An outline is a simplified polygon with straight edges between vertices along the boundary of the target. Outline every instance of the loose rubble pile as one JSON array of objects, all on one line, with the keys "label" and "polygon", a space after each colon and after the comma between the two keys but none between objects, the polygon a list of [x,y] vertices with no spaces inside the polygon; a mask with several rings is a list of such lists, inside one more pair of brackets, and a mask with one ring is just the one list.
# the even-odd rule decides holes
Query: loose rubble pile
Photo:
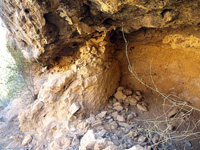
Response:
[{"label": "loose rubble pile", "polygon": [[[140,91],[134,91],[134,92],[130,89],[122,87],[118,87],[114,95],[109,99],[109,103],[104,109],[99,111],[94,114],[90,114],[86,117],[83,117],[82,110],[81,112],[83,106],[76,102],[72,103],[68,110],[69,114],[68,115],[67,122],[60,127],[54,124],[49,130],[52,130],[52,132],[43,132],[48,134],[53,133],[53,139],[49,140],[46,144],[43,143],[41,147],[34,134],[26,134],[26,136],[17,138],[18,137],[13,136],[14,139],[21,142],[24,147],[31,149],[42,150],[42,149],[55,150],[62,150],[60,149],[69,150],[141,150],[162,149],[163,145],[159,144],[164,139],[159,134],[152,132],[154,131],[146,133],[146,126],[137,120],[142,116],[140,115],[148,112],[148,105],[145,101],[145,98]],[[184,114],[176,108],[174,108],[168,112],[168,118],[173,118],[175,116],[179,115],[183,116]],[[41,102],[37,102],[32,109],[33,115],[37,112],[41,110],[44,104]],[[177,125],[172,124],[167,127],[169,131],[174,129]],[[62,127],[67,125],[67,130]]]},{"label": "loose rubble pile", "polygon": [[67,144],[57,143],[52,144],[50,147],[52,150],[56,148],[64,148],[74,150],[106,150],[120,150],[124,149],[135,150],[141,150],[150,149],[150,145],[159,141],[159,137],[157,135],[151,139],[149,139],[137,131],[137,127],[132,120],[138,116],[135,112],[129,112],[128,107],[137,107],[137,109],[143,112],[148,112],[147,103],[143,101],[143,96],[141,92],[137,91],[133,93],[133,91],[129,89],[125,89],[124,87],[119,87],[113,97],[109,101],[109,105],[103,110],[96,114],[90,114],[89,117],[83,120],[76,120],[72,121],[71,118],[77,118],[76,114],[79,110],[81,106],[76,103],[72,104],[70,108],[70,115],[69,120],[73,122],[69,122],[70,130],[71,131],[67,138],[68,138]]}]

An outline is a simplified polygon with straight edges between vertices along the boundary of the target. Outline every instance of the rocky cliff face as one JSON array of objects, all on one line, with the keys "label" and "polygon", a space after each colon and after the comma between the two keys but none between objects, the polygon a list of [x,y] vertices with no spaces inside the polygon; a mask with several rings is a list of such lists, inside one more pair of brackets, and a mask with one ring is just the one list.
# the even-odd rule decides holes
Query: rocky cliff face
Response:
[{"label": "rocky cliff face", "polygon": [[[19,118],[22,130],[32,132],[31,129],[38,128],[39,131],[47,130],[53,126],[52,123],[59,119],[60,126],[66,120],[70,121],[77,118],[70,111],[76,109],[80,111],[83,117],[88,111],[97,110],[105,106],[109,97],[114,93],[119,83],[133,88],[137,87],[144,91],[149,92],[146,88],[140,85],[129,73],[127,69],[127,62],[124,49],[124,40],[121,32],[122,26],[129,43],[128,47],[128,52],[130,56],[130,61],[136,68],[139,73],[139,78],[147,82],[151,82],[152,86],[158,85],[162,92],[174,92],[187,98],[196,105],[199,103],[198,95],[199,85],[196,84],[200,73],[199,62],[199,42],[200,4],[200,0],[187,1],[189,0],[156,0],[152,1],[148,0],[81,0],[70,0],[66,1],[62,0],[4,0],[1,4],[1,17],[9,30],[23,48],[23,55],[34,65],[38,67],[34,79],[36,93],[38,97],[36,101],[20,114]],[[151,60],[154,56],[158,56],[154,66]],[[192,61],[188,61],[188,56],[192,57]],[[179,70],[177,74],[176,70],[178,66]],[[44,137],[38,133],[38,137]],[[171,81],[166,81],[166,77]],[[149,75],[149,66],[150,68],[150,78]]]}]

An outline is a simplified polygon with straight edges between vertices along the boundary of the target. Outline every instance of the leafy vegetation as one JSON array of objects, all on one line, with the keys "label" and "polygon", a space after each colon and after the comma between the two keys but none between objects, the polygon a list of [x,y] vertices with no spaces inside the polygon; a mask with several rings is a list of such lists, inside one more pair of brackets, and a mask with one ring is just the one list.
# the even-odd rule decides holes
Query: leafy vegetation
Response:
[{"label": "leafy vegetation", "polygon": [[14,61],[9,61],[9,62],[6,67],[6,78],[4,83],[0,83],[1,84],[5,84],[2,86],[5,86],[6,94],[4,96],[0,95],[0,103],[5,106],[6,105],[7,105],[10,100],[16,98],[20,96],[24,90],[29,91],[32,96],[34,99],[34,87],[32,83],[32,77],[30,71],[31,65],[23,56],[21,49],[16,48],[15,49],[13,45],[9,44],[7,44],[7,49],[8,51],[14,59]]}]

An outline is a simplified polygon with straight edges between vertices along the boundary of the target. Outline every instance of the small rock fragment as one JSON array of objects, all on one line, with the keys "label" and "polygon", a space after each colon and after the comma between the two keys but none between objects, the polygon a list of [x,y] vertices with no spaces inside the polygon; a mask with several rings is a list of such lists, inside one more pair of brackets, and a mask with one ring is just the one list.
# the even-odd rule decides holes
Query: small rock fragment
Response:
[{"label": "small rock fragment", "polygon": [[125,121],[125,119],[124,115],[118,115],[117,118],[118,121],[123,122]]},{"label": "small rock fragment", "polygon": [[107,130],[103,129],[96,134],[98,138],[99,137],[102,137],[106,134]]},{"label": "small rock fragment", "polygon": [[101,140],[97,140],[94,146],[94,150],[101,150],[105,148],[106,148],[106,146],[107,144],[105,139],[99,139]]},{"label": "small rock fragment", "polygon": [[136,106],[138,101],[136,101],[138,100],[133,97],[129,96],[128,96],[125,101],[126,101],[126,103],[130,104],[132,106]]},{"label": "small rock fragment", "polygon": [[142,136],[141,135],[138,139],[138,142],[141,143],[145,142],[147,139],[146,137]]},{"label": "small rock fragment", "polygon": [[22,140],[22,145],[25,146],[29,144],[32,140],[32,136],[31,135],[27,135],[27,137],[26,135],[23,141]]},{"label": "small rock fragment", "polygon": [[93,124],[91,123],[95,122],[95,116],[94,115],[90,115],[90,117],[86,119],[86,122],[90,124]]},{"label": "small rock fragment", "polygon": [[95,120],[97,121],[93,122],[92,127],[97,127],[101,125],[102,125],[102,121],[100,120]]},{"label": "small rock fragment", "polygon": [[116,120],[118,115],[118,112],[117,111],[112,113],[112,117]]},{"label": "small rock fragment", "polygon": [[124,89],[123,92],[126,96],[129,96],[133,94],[132,90],[128,89]]},{"label": "small rock fragment", "polygon": [[130,114],[127,116],[127,120],[128,122],[134,118],[134,115],[133,114]]},{"label": "small rock fragment", "polygon": [[135,95],[134,97],[137,101],[141,102],[139,101],[142,101],[142,96]]},{"label": "small rock fragment", "polygon": [[117,123],[119,124],[119,126],[125,127],[127,129],[131,129],[131,127],[128,123],[122,122]]},{"label": "small rock fragment", "polygon": [[121,106],[121,103],[119,102],[117,102],[113,104],[113,107],[120,106]]},{"label": "small rock fragment", "polygon": [[133,138],[139,135],[138,134],[137,132],[130,131],[128,134],[129,137]]},{"label": "small rock fragment", "polygon": [[77,102],[75,102],[70,106],[69,111],[71,115],[73,115],[81,108],[80,104]]},{"label": "small rock fragment", "polygon": [[79,150],[86,150],[88,148],[93,149],[94,147],[95,142],[96,140],[95,135],[93,130],[88,130],[84,136],[82,138],[80,142],[80,145]]},{"label": "small rock fragment", "polygon": [[97,115],[98,117],[102,119],[103,117],[104,119],[107,113],[107,111],[103,111]]},{"label": "small rock fragment", "polygon": [[121,106],[116,106],[112,109],[119,111],[122,111],[123,109],[123,107]]},{"label": "small rock fragment", "polygon": [[114,130],[118,128],[118,124],[114,121],[110,123],[110,127],[113,131]]},{"label": "small rock fragment", "polygon": [[122,91],[117,91],[114,95],[114,96],[116,99],[124,101],[126,99],[126,95],[124,95]]},{"label": "small rock fragment", "polygon": [[140,104],[137,104],[137,108],[141,111],[145,112],[148,111],[147,107]]}]

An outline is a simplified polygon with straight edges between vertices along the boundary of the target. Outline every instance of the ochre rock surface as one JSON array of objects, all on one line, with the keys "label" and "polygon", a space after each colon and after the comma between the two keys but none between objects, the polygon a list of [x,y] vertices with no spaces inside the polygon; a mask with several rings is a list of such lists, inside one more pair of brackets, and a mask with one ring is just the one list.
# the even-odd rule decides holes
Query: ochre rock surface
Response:
[{"label": "ochre rock surface", "polygon": [[[198,106],[200,101],[199,86],[199,81],[200,67],[199,61],[200,55],[199,51],[200,45],[199,25],[200,21],[200,0],[195,0],[191,1],[185,0],[124,0],[122,1],[112,0],[5,0],[0,3],[0,15],[13,37],[18,41],[18,45],[22,47],[25,58],[33,64],[34,80],[35,92],[38,96],[36,101],[29,105],[19,113],[20,129],[34,136],[38,141],[47,140],[52,141],[54,135],[54,131],[57,130],[56,137],[58,139],[62,136],[63,130],[69,128],[65,123],[69,121],[76,120],[78,115],[82,117],[91,111],[98,110],[106,105],[109,97],[113,95],[119,83],[122,85],[145,92],[152,92],[133,77],[128,70],[127,58],[125,51],[124,37],[122,35],[122,27],[129,45],[127,48],[130,62],[140,80],[161,92],[178,96],[188,101],[193,105]],[[75,102],[79,104],[81,108],[75,115],[70,115],[69,109]],[[34,138],[31,143],[36,143]],[[52,147],[56,146],[55,142]]]}]

